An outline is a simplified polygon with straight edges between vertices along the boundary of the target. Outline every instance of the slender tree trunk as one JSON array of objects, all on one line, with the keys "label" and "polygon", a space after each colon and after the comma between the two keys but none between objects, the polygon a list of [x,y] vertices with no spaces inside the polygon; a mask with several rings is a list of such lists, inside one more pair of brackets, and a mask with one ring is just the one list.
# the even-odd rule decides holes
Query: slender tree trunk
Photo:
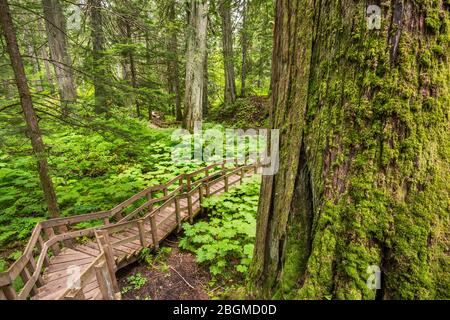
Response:
[{"label": "slender tree trunk", "polygon": [[208,50],[206,49],[204,65],[204,75],[203,90],[202,109],[202,115],[205,119],[208,115],[208,102],[209,104],[208,97],[208,83],[209,79],[208,74]]},{"label": "slender tree trunk", "polygon": [[47,80],[48,83],[52,92],[54,91],[54,80],[52,70],[49,62],[49,58],[46,46],[42,46],[39,51],[39,55],[43,61],[45,72]]},{"label": "slender tree trunk", "polygon": [[175,115],[177,121],[182,121],[181,99],[179,66],[178,47],[178,40],[177,35],[178,31],[175,27],[176,17],[175,4],[177,3],[173,0],[170,3],[168,8],[169,32],[168,49],[171,55],[168,60],[168,70],[169,90],[171,95],[173,95],[173,99],[175,107]]},{"label": "slender tree trunk", "polygon": [[70,110],[70,104],[76,100],[76,89],[72,69],[72,62],[68,52],[68,46],[66,30],[66,23],[62,8],[58,0],[42,0],[48,42],[49,44],[51,60],[54,66],[59,93],[61,101],[61,105],[63,114],[67,114]]},{"label": "slender tree trunk", "polygon": [[[134,89],[138,89],[137,76],[135,62],[134,55],[132,50],[129,50],[128,54],[128,58],[130,69],[131,85]],[[127,41],[130,45],[131,44],[133,43],[131,26],[128,20],[129,19],[125,19],[125,24]],[[136,114],[138,118],[141,118],[140,105],[138,100],[137,97],[135,97],[134,101],[136,109]],[[136,96],[136,92],[132,95]]]},{"label": "slender tree trunk", "polygon": [[[370,30],[366,21],[366,5],[352,1],[277,0],[272,73],[273,103],[271,113],[272,127],[280,129],[280,168],[277,175],[264,177],[258,214],[256,245],[251,275],[255,291],[259,297],[329,299],[450,299],[448,240],[450,236],[450,218],[448,209],[450,146],[448,126],[450,93],[449,43],[440,35],[449,34],[449,11],[442,1],[423,3],[398,0],[382,3],[382,30]],[[381,281],[376,281],[378,267],[381,272]]]},{"label": "slender tree trunk", "polygon": [[236,91],[235,78],[234,65],[233,42],[233,35],[231,17],[231,0],[220,0],[219,5],[219,11],[221,16],[222,24],[222,35],[223,55],[224,61],[225,83],[225,94],[224,98],[226,103],[233,103],[236,99]]},{"label": "slender tree trunk", "polygon": [[53,187],[52,181],[49,175],[45,147],[41,135],[35,111],[32,104],[31,96],[28,85],[22,60],[19,49],[7,0],[0,0],[0,18],[4,36],[6,40],[7,50],[10,57],[11,63],[15,76],[16,82],[20,97],[23,112],[27,127],[27,133],[31,140],[33,151],[37,159],[39,176],[50,215],[53,218],[59,217],[59,210],[57,202],[56,194]]},{"label": "slender tree trunk", "polygon": [[247,15],[248,5],[247,1],[249,0],[244,0],[243,3],[242,19],[243,19],[242,25],[241,36],[242,57],[241,72],[241,94],[240,92],[241,97],[245,97],[246,93],[246,84],[247,68],[248,40],[248,36]]},{"label": "slender tree trunk", "polygon": [[92,45],[93,53],[92,51],[93,67],[93,78],[95,93],[95,112],[98,114],[106,113],[108,111],[106,98],[107,96],[107,89],[104,83],[106,76],[106,67],[104,59],[104,40],[102,16],[102,4],[101,0],[89,0],[91,15],[91,27],[92,31],[91,35],[92,39]]},{"label": "slender tree trunk", "polygon": [[207,17],[209,5],[208,0],[192,0],[187,4],[189,27],[188,25],[187,48],[186,60],[185,97],[184,102],[185,110],[184,127],[192,131],[195,123],[202,120],[203,93],[204,87],[204,67],[206,51],[207,25]]},{"label": "slender tree trunk", "polygon": [[27,33],[29,41],[27,44],[28,54],[31,57],[33,57],[32,63],[33,73],[35,74],[39,74],[39,80],[36,80],[36,89],[39,93],[43,91],[43,82],[44,82],[42,77],[40,64],[34,43],[31,42],[32,38],[30,30],[28,29],[26,33]]}]

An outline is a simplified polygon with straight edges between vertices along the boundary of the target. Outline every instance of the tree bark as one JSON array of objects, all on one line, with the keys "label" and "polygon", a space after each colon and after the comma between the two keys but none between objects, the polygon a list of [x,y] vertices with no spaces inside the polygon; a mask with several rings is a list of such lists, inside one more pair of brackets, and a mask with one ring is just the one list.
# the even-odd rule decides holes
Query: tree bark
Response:
[{"label": "tree bark", "polygon": [[46,76],[51,92],[55,91],[54,90],[54,80],[52,70],[49,61],[50,60],[48,55],[47,48],[46,46],[42,46],[39,51],[39,55],[43,61]]},{"label": "tree bark", "polygon": [[91,31],[92,43],[93,75],[93,79],[95,94],[95,113],[100,114],[108,112],[106,97],[107,97],[107,89],[104,83],[106,76],[106,67],[104,59],[104,40],[102,16],[102,4],[101,0],[89,0],[91,17]]},{"label": "tree bark", "polygon": [[[259,297],[313,299],[448,299],[450,294],[448,242],[450,231],[448,203],[449,185],[449,133],[448,128],[450,92],[449,67],[449,42],[441,36],[449,33],[449,11],[442,1],[427,4],[397,0],[382,4],[382,30],[369,30],[365,15],[366,6],[352,1],[277,0],[274,36],[271,125],[280,130],[280,169],[276,175],[264,177],[258,214],[256,243],[251,274],[254,292]],[[369,286],[372,264],[381,270],[380,290]]]},{"label": "tree bark", "polygon": [[209,104],[208,97],[208,83],[209,79],[208,74],[208,49],[206,48],[205,58],[204,63],[203,69],[204,74],[203,89],[202,110],[202,117],[205,118],[208,116],[208,102]]},{"label": "tree bark", "polygon": [[61,101],[61,107],[63,114],[67,115],[70,111],[70,106],[76,99],[77,94],[72,70],[72,61],[69,55],[66,30],[66,23],[62,8],[58,0],[42,0],[45,23],[51,59],[54,66],[59,93]]},{"label": "tree bark", "polygon": [[175,115],[177,121],[182,121],[183,117],[182,114],[181,105],[180,76],[179,68],[178,45],[178,39],[177,35],[178,31],[175,26],[176,22],[176,12],[175,7],[176,3],[175,0],[171,0],[168,6],[169,35],[168,44],[168,50],[171,55],[168,60],[168,72],[169,92],[173,97],[173,103],[175,107]]},{"label": "tree bark", "polygon": [[52,181],[49,175],[45,147],[42,138],[35,111],[33,107],[30,91],[28,86],[24,68],[18,45],[8,4],[6,0],[0,0],[0,18],[4,36],[6,40],[7,50],[10,57],[12,67],[14,72],[23,112],[27,127],[27,133],[30,137],[34,155],[37,159],[38,169],[40,180],[50,215],[53,219],[59,217],[59,210],[57,202],[56,194],[54,190]]},{"label": "tree bark", "polygon": [[235,78],[234,65],[233,42],[233,35],[231,17],[231,0],[220,0],[219,5],[219,11],[221,16],[222,24],[222,37],[223,55],[224,61],[225,83],[225,92],[224,99],[225,103],[233,103],[236,99],[236,91]]},{"label": "tree bark", "polygon": [[[128,52],[128,58],[130,69],[131,83],[131,87],[132,85],[133,89],[138,89],[137,76],[135,61],[134,57],[133,50],[130,49]],[[133,43],[131,26],[128,20],[129,19],[125,19],[126,36],[129,44]],[[134,101],[136,109],[136,116],[141,119],[141,114],[139,101],[137,97],[135,97]],[[136,93],[133,93],[134,96],[136,96]]]},{"label": "tree bark", "polygon": [[194,129],[194,123],[202,120],[203,91],[204,89],[204,67],[206,51],[207,25],[207,17],[209,5],[208,0],[191,0],[187,3],[188,17],[188,31],[187,42],[186,65],[185,92],[184,106],[185,108],[184,127],[191,131]]},{"label": "tree bark", "polygon": [[246,92],[246,88],[247,66],[247,60],[249,39],[248,38],[248,24],[247,20],[248,0],[244,0],[243,3],[242,15],[243,23],[242,21],[241,38],[242,57],[241,68],[241,89],[240,96],[245,98]]}]

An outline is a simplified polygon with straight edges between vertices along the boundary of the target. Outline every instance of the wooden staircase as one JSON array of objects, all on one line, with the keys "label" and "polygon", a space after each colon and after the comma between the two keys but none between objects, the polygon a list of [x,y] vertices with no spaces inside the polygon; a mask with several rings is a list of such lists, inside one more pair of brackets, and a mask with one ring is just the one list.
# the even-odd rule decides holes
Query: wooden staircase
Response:
[{"label": "wooden staircase", "polygon": [[[226,160],[213,164],[189,174],[180,175],[165,184],[150,187],[138,193],[109,211],[92,213],[64,218],[54,219],[38,222],[22,255],[6,272],[0,273],[0,299],[22,299],[45,300],[74,299],[120,299],[120,293],[117,283],[115,272],[138,259],[143,248],[158,249],[159,243],[175,230],[180,231],[182,222],[187,221],[192,223],[195,217],[200,211],[203,198],[228,191],[230,187],[243,181],[244,177],[256,174],[258,170],[258,164],[238,165],[236,160]],[[79,223],[88,221],[99,225],[91,228],[77,228]],[[20,277],[24,284],[18,293],[13,284]]]}]

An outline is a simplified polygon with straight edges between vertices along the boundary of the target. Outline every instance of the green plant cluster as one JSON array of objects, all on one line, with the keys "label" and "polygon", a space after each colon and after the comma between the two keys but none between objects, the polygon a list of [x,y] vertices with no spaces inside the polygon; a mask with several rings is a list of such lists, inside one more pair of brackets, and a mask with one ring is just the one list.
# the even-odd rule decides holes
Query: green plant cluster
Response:
[{"label": "green plant cluster", "polygon": [[242,185],[233,189],[229,192],[217,197],[206,199],[203,206],[208,212],[208,218],[193,225],[187,223],[183,225],[184,235],[179,244],[181,248],[191,251],[196,254],[197,262],[207,264],[212,275],[216,277],[228,278],[234,275],[245,276],[252,259],[256,229],[256,215],[259,197],[260,179],[256,176],[251,178]]},{"label": "green plant cluster", "polygon": [[149,280],[140,273],[137,273],[128,277],[127,276],[127,280],[128,286],[126,286],[120,291],[124,294],[130,291],[131,290],[138,290],[142,288],[148,281]]}]

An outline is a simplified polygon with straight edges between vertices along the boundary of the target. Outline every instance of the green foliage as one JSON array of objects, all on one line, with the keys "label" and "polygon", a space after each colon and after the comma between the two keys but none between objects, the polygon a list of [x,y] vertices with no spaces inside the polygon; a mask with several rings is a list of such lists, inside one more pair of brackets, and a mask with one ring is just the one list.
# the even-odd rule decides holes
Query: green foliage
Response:
[{"label": "green foliage", "polygon": [[[195,170],[200,164],[174,164],[171,158],[171,130],[149,129],[146,122],[124,117],[119,123],[116,119],[104,120],[96,120],[92,126],[94,130],[68,127],[50,123],[42,126],[46,134],[45,141],[48,146],[49,162],[60,208],[63,216],[77,215],[96,211],[107,210],[148,186],[162,183],[181,173]],[[47,218],[46,208],[36,169],[35,161],[30,151],[31,147],[25,135],[14,135],[15,125],[12,123],[0,128],[2,147],[0,153],[0,187],[2,191],[0,197],[0,246],[15,246],[16,242],[26,240],[36,223]],[[101,222],[78,224],[79,228],[89,227]]]},{"label": "green foliage", "polygon": [[138,290],[140,289],[147,283],[148,279],[144,277],[143,277],[141,273],[137,273],[134,275],[132,275],[127,278],[127,281],[133,290]]},{"label": "green foliage", "polygon": [[215,107],[210,110],[210,118],[215,121],[229,124],[238,128],[252,128],[267,127],[269,114],[269,108],[270,100],[268,96],[255,96],[247,98],[238,98],[234,104],[222,104]]},{"label": "green foliage", "polygon": [[168,255],[172,252],[172,248],[168,247],[160,247],[158,251],[154,254],[153,255],[151,251],[149,248],[145,248],[141,251],[140,255],[141,261],[143,261],[147,264],[149,268],[156,268],[160,270],[161,272],[166,273],[168,272],[168,266],[165,262]]},{"label": "green foliage", "polygon": [[198,263],[207,263],[213,276],[225,278],[238,274],[245,276],[252,258],[256,229],[256,214],[259,196],[260,181],[256,176],[242,185],[233,189],[229,192],[218,197],[212,197],[206,200],[203,205],[209,212],[207,220],[198,222],[194,225],[184,224],[183,228],[185,232],[184,236],[180,242],[180,247],[196,253]]}]

